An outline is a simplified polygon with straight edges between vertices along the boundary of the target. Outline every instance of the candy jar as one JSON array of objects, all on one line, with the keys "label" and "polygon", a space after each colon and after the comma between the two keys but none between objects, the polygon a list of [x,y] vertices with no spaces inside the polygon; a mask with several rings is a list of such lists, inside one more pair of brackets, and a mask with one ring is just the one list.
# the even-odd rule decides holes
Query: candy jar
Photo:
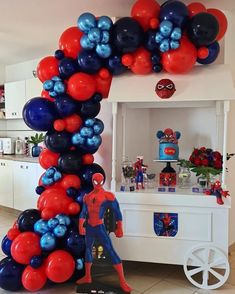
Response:
[{"label": "candy jar", "polygon": [[133,166],[133,163],[126,157],[124,161],[122,163],[122,178],[121,191],[134,191],[134,180],[135,174]]}]

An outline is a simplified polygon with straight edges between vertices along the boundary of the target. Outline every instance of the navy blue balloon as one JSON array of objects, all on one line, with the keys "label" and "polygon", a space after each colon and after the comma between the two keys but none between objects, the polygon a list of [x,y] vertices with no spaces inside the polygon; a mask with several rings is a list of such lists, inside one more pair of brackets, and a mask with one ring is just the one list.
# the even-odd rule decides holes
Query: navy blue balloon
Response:
[{"label": "navy blue balloon", "polygon": [[71,134],[65,131],[61,132],[51,131],[46,133],[44,142],[45,142],[46,147],[51,151],[56,153],[60,153],[65,152],[70,149],[71,145],[72,145],[71,138]]},{"label": "navy blue balloon", "polygon": [[57,111],[60,116],[65,117],[74,114],[79,108],[79,103],[73,99],[68,95],[66,94],[61,95],[57,96],[55,102],[55,106]]},{"label": "navy blue balloon", "polygon": [[64,153],[59,157],[58,162],[58,166],[61,171],[61,172],[69,174],[76,174],[80,170],[82,163],[82,158],[80,153],[76,151],[69,151],[65,153]]},{"label": "navy blue balloon", "polygon": [[84,154],[88,153],[93,154],[97,152],[99,148],[100,147],[93,146],[89,146],[86,144],[83,145],[78,147],[77,146],[77,150],[82,154]]},{"label": "navy blue balloon", "polygon": [[92,186],[92,178],[93,174],[98,173],[104,174],[103,175],[105,179],[105,173],[103,169],[99,164],[94,163],[90,165],[87,165],[83,166],[79,174],[80,174],[81,179],[84,185],[88,186]]},{"label": "navy blue balloon", "polygon": [[59,50],[56,50],[54,55],[56,59],[60,60],[64,58],[64,52],[62,50],[58,49]]},{"label": "navy blue balloon", "polygon": [[87,194],[92,191],[93,188],[90,186],[85,186],[85,188],[83,184],[83,188],[79,189],[77,193],[77,195],[76,202],[80,204],[81,206],[83,203],[83,198],[85,195],[86,194]]},{"label": "navy blue balloon", "polygon": [[218,42],[217,41],[207,47],[209,50],[209,54],[207,58],[203,59],[198,58],[197,61],[198,63],[206,65],[213,63],[217,58],[220,52],[220,46]]},{"label": "navy blue balloon", "polygon": [[68,79],[70,77],[79,70],[78,65],[75,59],[67,57],[65,58],[64,58],[60,61],[59,66],[60,77],[64,79]]},{"label": "navy blue balloon", "polygon": [[11,248],[12,240],[8,239],[7,234],[3,239],[1,244],[1,248],[4,254],[8,256],[11,256]]},{"label": "navy blue balloon", "polygon": [[183,28],[186,26],[189,19],[189,14],[188,9],[186,5],[180,1],[168,1],[161,6],[160,15],[160,20],[161,22],[165,20],[170,21],[176,26]]},{"label": "navy blue balloon", "polygon": [[101,102],[102,100],[102,95],[99,93],[95,93],[90,100],[94,102]]},{"label": "navy blue balloon", "polygon": [[77,189],[72,187],[71,187],[67,189],[66,192],[67,196],[73,198],[77,196]]},{"label": "navy blue balloon", "polygon": [[85,238],[77,233],[76,232],[72,232],[68,237],[66,241],[66,249],[71,253],[73,257],[80,258],[78,257],[83,257],[85,252]]},{"label": "navy blue balloon", "polygon": [[40,218],[41,220],[40,211],[36,209],[29,209],[24,211],[18,216],[17,223],[20,231],[22,232],[31,231],[33,232],[34,230],[34,225]]},{"label": "navy blue balloon", "polygon": [[0,261],[0,288],[1,288],[8,291],[17,291],[21,289],[22,288],[22,284],[21,279],[23,271],[25,267],[25,266],[22,265],[15,262],[12,258],[8,257]]},{"label": "navy blue balloon", "polygon": [[99,102],[94,102],[91,100],[87,101],[86,101],[82,103],[81,104],[81,108],[79,113],[82,118],[84,119],[90,117],[88,118],[93,118],[97,116],[98,115],[100,111],[100,107],[101,107]]},{"label": "navy blue balloon", "polygon": [[33,256],[30,261],[30,263],[31,267],[35,268],[39,268],[42,264],[43,263],[43,259],[42,256]]},{"label": "navy blue balloon", "polygon": [[107,61],[107,67],[112,74],[113,75],[119,75],[124,73],[127,69],[122,63],[121,60],[121,55],[119,55],[115,54],[115,55],[110,56]]},{"label": "navy blue balloon", "polygon": [[124,17],[117,20],[112,29],[112,33],[111,36],[113,48],[118,51],[122,53],[126,53],[133,52],[139,48],[143,41],[144,37],[144,33],[142,28],[138,22],[132,18],[130,17]]},{"label": "navy blue balloon", "polygon": [[155,30],[148,30],[145,34],[145,38],[144,45],[146,49],[150,51],[154,51],[158,49],[158,45],[155,40],[156,32]]},{"label": "navy blue balloon", "polygon": [[81,71],[82,71],[89,74],[93,74],[97,72],[101,68],[102,64],[101,60],[98,55],[94,52],[93,51],[89,51],[83,50],[78,56],[78,63],[80,67]]},{"label": "navy blue balloon", "polygon": [[35,190],[35,192],[39,195],[41,195],[45,190],[46,189],[42,186],[37,186]]},{"label": "navy blue balloon", "polygon": [[47,131],[53,129],[53,122],[57,119],[58,115],[54,106],[54,103],[46,99],[39,97],[35,97],[37,98],[33,98],[26,103],[23,109],[23,118],[27,126],[32,129],[36,131]]}]

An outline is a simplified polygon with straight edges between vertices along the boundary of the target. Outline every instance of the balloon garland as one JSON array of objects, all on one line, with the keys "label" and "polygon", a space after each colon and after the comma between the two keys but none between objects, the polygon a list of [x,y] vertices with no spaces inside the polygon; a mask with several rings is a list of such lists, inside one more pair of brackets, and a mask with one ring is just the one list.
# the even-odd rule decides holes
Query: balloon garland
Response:
[{"label": "balloon garland", "polygon": [[102,167],[95,163],[93,154],[97,151],[102,141],[101,134],[105,128],[103,122],[96,118],[100,110],[100,103],[103,98],[107,98],[113,76],[122,74],[129,70],[136,74],[147,74],[164,70],[173,74],[185,73],[191,70],[196,62],[207,65],[214,62],[219,55],[220,47],[218,41],[222,39],[227,29],[227,18],[219,9],[207,9],[203,4],[196,2],[186,5],[180,1],[171,0],[166,2],[161,6],[154,0],[137,0],[131,11],[131,17],[122,17],[114,23],[108,16],[96,17],[90,13],[83,13],[78,19],[77,26],[71,27],[64,31],[59,40],[59,49],[55,51],[54,56],[47,56],[40,61],[37,68],[37,76],[43,84],[43,89],[40,97],[33,98],[26,103],[23,110],[24,121],[32,129],[38,131],[46,131],[45,142],[46,148],[40,153],[39,162],[46,172],[41,176],[36,192],[39,196],[36,209],[29,209],[21,213],[17,220],[2,241],[2,251],[8,256],[0,262],[0,288],[11,291],[16,291],[23,287],[30,291],[37,291],[43,287],[47,280],[60,283],[83,275],[84,238],[78,234],[77,222],[85,194],[92,190],[91,176],[97,172],[104,174]]}]

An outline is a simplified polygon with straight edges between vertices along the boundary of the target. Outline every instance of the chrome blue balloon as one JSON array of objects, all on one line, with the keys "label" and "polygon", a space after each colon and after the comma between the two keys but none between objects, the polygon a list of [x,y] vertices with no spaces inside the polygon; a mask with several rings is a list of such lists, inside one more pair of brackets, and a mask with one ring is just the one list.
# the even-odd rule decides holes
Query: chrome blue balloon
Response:
[{"label": "chrome blue balloon", "polygon": [[171,39],[175,40],[176,41],[180,40],[182,37],[182,32],[181,28],[177,27],[175,28],[174,28],[171,34]]},{"label": "chrome blue balloon", "polygon": [[206,65],[213,63],[217,58],[220,52],[220,46],[218,42],[217,41],[208,46],[207,47],[209,50],[209,54],[207,58],[203,59],[198,58],[197,61],[197,62],[201,64]]},{"label": "chrome blue balloon", "polygon": [[43,89],[47,91],[48,91],[52,90],[54,86],[54,82],[51,80],[46,80],[43,84]]},{"label": "chrome blue balloon", "polygon": [[60,225],[60,224],[56,226],[53,231],[54,235],[59,238],[64,237],[67,231],[67,229],[65,225]]},{"label": "chrome blue balloon", "polygon": [[96,44],[90,41],[90,40],[86,34],[85,34],[81,37],[80,41],[81,47],[87,50],[90,50],[95,48]]},{"label": "chrome blue balloon", "polygon": [[30,266],[34,268],[38,268],[42,265],[43,261],[43,260],[42,256],[33,256],[30,261]]},{"label": "chrome blue balloon", "polygon": [[55,98],[57,96],[57,92],[53,90],[49,92],[49,95],[53,98]]},{"label": "chrome blue balloon", "polygon": [[103,132],[104,128],[104,124],[101,120],[97,119],[96,120],[96,121],[93,127],[94,133],[95,135],[99,135]]},{"label": "chrome blue balloon", "polygon": [[94,133],[92,128],[88,127],[83,127],[82,129],[81,127],[80,133],[83,138],[92,138],[93,134]]},{"label": "chrome blue balloon", "polygon": [[177,41],[171,40],[170,43],[170,48],[173,50],[175,50],[179,48],[180,46],[180,45],[179,41]]},{"label": "chrome blue balloon", "polygon": [[94,123],[95,125],[96,119],[94,118],[90,119],[86,119],[84,123],[85,125],[85,126],[89,127],[93,127]]},{"label": "chrome blue balloon", "polygon": [[97,27],[102,30],[108,30],[106,31],[110,30],[113,24],[112,20],[107,16],[102,16],[100,17],[99,18],[97,23]]},{"label": "chrome blue balloon", "polygon": [[59,81],[57,81],[56,83],[55,81],[54,90],[57,94],[64,94],[66,90],[65,84],[63,82]]},{"label": "chrome blue balloon", "polygon": [[93,138],[88,138],[87,141],[87,145],[93,147],[99,147],[101,145],[102,141],[101,136],[97,135],[95,136],[91,137]]},{"label": "chrome blue balloon", "polygon": [[46,176],[48,177],[52,177],[53,176],[55,172],[55,168],[53,167],[49,168],[48,168],[45,173]]},{"label": "chrome blue balloon", "polygon": [[54,76],[53,78],[52,76],[52,81],[57,82],[57,81],[61,81],[61,78],[58,76]]},{"label": "chrome blue balloon", "polygon": [[10,256],[11,256],[11,248],[12,240],[8,239],[7,235],[2,239],[1,248],[2,250],[5,255]]},{"label": "chrome blue balloon", "polygon": [[82,259],[77,259],[76,262],[76,269],[78,270],[82,270],[84,267],[84,263]]},{"label": "chrome blue balloon", "polygon": [[43,185],[48,186],[53,184],[54,182],[53,178],[49,178],[44,176],[43,175],[42,180]]},{"label": "chrome blue balloon", "polygon": [[51,250],[55,249],[56,245],[56,238],[54,234],[50,232],[45,233],[41,238],[40,241],[40,245],[42,249],[43,250],[47,251],[51,251]]},{"label": "chrome blue balloon", "polygon": [[55,182],[59,181],[62,177],[62,174],[58,171],[57,170],[54,174],[53,178]]},{"label": "chrome blue balloon", "polygon": [[170,36],[173,29],[173,23],[169,21],[166,20],[166,21],[161,22],[160,25],[160,32],[164,37],[168,37]]},{"label": "chrome blue balloon", "polygon": [[59,214],[54,218],[58,219],[59,223],[59,224],[67,226],[69,226],[71,222],[70,218],[66,215],[64,214]]},{"label": "chrome blue balloon", "polygon": [[37,221],[34,225],[34,231],[39,234],[42,235],[48,232],[49,231],[48,222],[45,220],[41,219]]},{"label": "chrome blue balloon", "polygon": [[78,28],[83,32],[88,33],[92,28],[96,27],[96,19],[94,15],[90,13],[84,13],[80,15],[77,22]]},{"label": "chrome blue balloon", "polygon": [[164,38],[158,31],[155,36],[155,42],[158,44],[162,42]]},{"label": "chrome blue balloon", "polygon": [[159,49],[162,53],[166,52],[170,50],[170,44],[169,39],[164,39],[160,44]]},{"label": "chrome blue balloon", "polygon": [[72,138],[72,143],[75,145],[80,145],[78,146],[83,145],[84,145],[86,141],[87,140],[83,137],[82,137],[80,133],[77,133],[73,135]]},{"label": "chrome blue balloon", "polygon": [[48,225],[49,229],[53,229],[59,224],[59,220],[56,218],[52,218],[48,220]]},{"label": "chrome blue balloon", "polygon": [[99,28],[92,28],[88,33],[88,37],[90,41],[97,44],[98,43],[101,41],[101,32]]},{"label": "chrome blue balloon", "polygon": [[101,36],[101,41],[99,41],[103,44],[107,44],[108,43],[110,39],[110,35],[108,31],[102,31]]},{"label": "chrome blue balloon", "polygon": [[108,44],[98,44],[96,47],[96,53],[102,58],[107,58],[112,54],[112,50],[110,45]]}]

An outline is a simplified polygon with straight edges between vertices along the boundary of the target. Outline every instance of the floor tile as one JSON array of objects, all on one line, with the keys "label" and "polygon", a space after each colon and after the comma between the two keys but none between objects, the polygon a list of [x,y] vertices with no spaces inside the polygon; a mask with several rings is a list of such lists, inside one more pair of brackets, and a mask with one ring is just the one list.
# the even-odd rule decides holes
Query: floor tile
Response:
[{"label": "floor tile", "polygon": [[230,267],[232,268],[230,270],[230,275],[227,281],[228,284],[235,286],[235,268]]},{"label": "floor tile", "polygon": [[214,290],[202,290],[202,289],[197,291],[195,294],[216,294],[214,293],[219,294],[234,294],[235,292],[235,286],[229,285],[230,284],[225,284],[225,285],[218,289]]},{"label": "floor tile", "polygon": [[175,284],[165,281],[160,281],[162,282],[158,283],[148,290],[143,293],[146,294],[193,294],[195,291],[186,288],[179,285]]}]

